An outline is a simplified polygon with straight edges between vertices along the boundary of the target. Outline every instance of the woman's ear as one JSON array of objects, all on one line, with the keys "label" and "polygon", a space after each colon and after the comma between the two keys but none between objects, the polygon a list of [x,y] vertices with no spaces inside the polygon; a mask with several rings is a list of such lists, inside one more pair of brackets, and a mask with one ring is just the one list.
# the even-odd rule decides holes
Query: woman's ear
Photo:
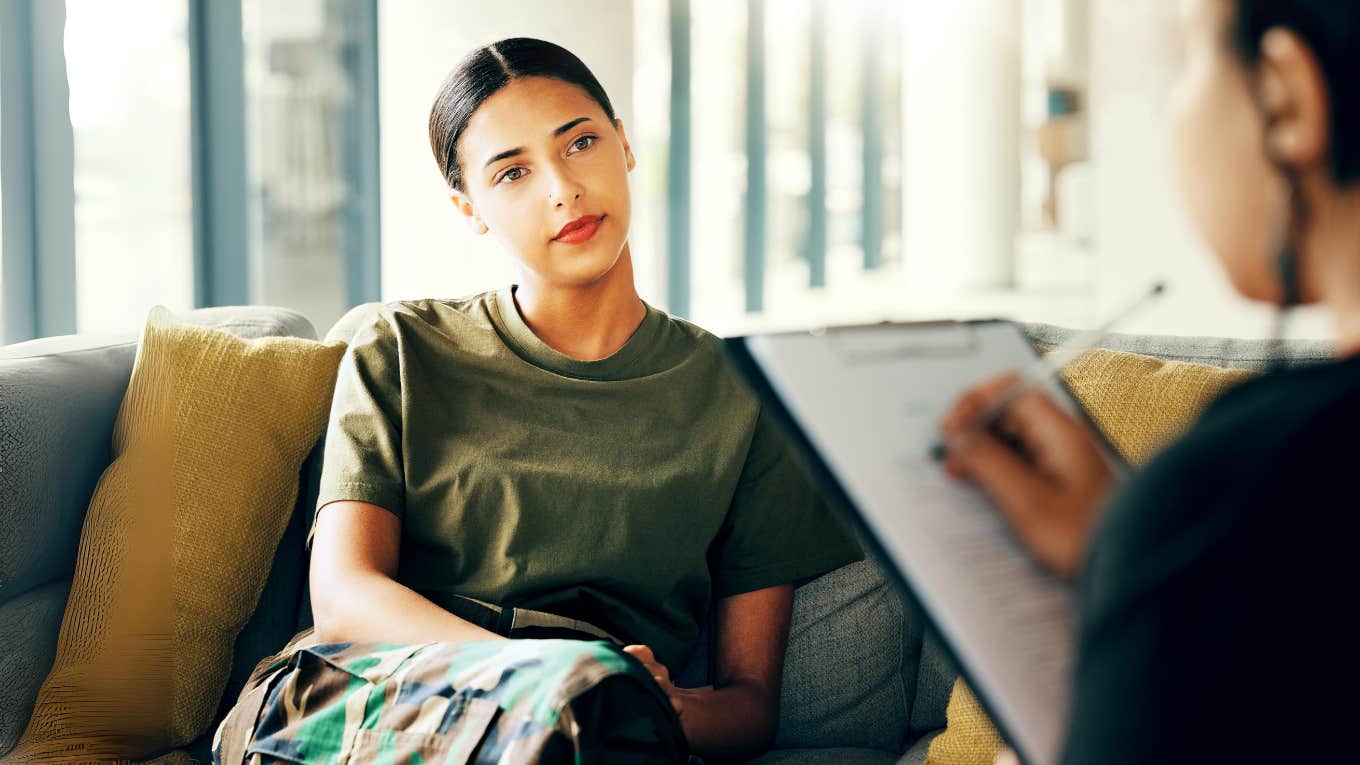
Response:
[{"label": "woman's ear", "polygon": [[636,160],[633,154],[625,132],[623,123],[621,119],[616,118],[614,122],[623,147],[628,171],[632,171],[636,164]]},{"label": "woman's ear", "polygon": [[1258,99],[1265,118],[1265,138],[1267,150],[1274,161],[1301,171],[1311,170],[1325,163],[1330,151],[1330,107],[1325,80],[1313,52],[1295,32],[1281,27],[1269,29],[1261,39],[1261,55],[1257,79]]},{"label": "woman's ear", "polygon": [[470,199],[465,193],[450,187],[450,199],[476,235],[487,234],[488,228],[477,213]]}]

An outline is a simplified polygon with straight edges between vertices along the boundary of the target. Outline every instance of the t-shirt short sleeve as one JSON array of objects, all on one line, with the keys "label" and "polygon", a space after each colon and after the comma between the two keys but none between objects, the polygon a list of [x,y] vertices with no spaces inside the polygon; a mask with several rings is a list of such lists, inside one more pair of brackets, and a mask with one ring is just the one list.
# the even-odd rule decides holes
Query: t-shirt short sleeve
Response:
[{"label": "t-shirt short sleeve", "polygon": [[[402,451],[402,389],[397,342],[387,318],[381,316],[359,329],[342,357],[338,372],[324,444],[323,463],[312,527],[314,532],[316,515],[325,504],[339,500],[355,500],[376,504],[402,518],[405,510],[405,488]],[[307,546],[311,545],[312,535],[309,531]]]},{"label": "t-shirt short sleeve", "polygon": [[864,552],[848,526],[817,489],[805,469],[794,456],[790,442],[763,408],[758,416],[753,435],[732,502],[722,525],[708,552],[715,599],[814,577],[865,557]]}]

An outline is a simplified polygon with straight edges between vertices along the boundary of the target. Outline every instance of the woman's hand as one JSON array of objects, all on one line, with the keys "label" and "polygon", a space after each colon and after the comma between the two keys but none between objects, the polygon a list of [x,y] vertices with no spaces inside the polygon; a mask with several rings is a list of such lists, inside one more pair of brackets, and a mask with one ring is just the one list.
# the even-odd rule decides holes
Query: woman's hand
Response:
[{"label": "woman's hand", "polygon": [[1073,578],[1083,558],[1099,507],[1113,487],[1115,477],[1100,448],[1098,438],[1085,423],[1062,410],[1042,391],[1033,390],[1010,403],[993,429],[962,427],[1004,392],[1017,377],[1011,373],[991,379],[969,390],[955,403],[942,422],[941,433],[947,447],[946,469],[953,478],[972,480],[991,496],[1022,540],[1038,560],[1062,577]]},{"label": "woman's hand", "polygon": [[683,703],[684,691],[671,684],[668,668],[656,660],[652,651],[647,645],[634,644],[623,647],[623,651],[633,656],[643,663],[651,673],[654,679],[670,700],[678,716],[683,720],[684,707]]}]

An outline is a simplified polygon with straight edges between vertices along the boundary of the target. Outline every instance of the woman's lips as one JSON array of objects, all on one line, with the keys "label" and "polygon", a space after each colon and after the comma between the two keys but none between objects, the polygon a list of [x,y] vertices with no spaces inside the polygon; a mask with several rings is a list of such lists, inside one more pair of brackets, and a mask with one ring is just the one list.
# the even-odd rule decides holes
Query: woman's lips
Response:
[{"label": "woman's lips", "polygon": [[595,216],[587,215],[577,219],[564,226],[554,241],[570,244],[578,244],[587,241],[593,237],[605,216]]}]

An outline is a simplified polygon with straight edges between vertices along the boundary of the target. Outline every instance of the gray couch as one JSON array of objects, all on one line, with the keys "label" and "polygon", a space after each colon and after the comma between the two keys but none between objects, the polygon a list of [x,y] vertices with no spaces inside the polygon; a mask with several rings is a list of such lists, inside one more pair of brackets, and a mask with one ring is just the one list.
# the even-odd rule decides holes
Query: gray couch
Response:
[{"label": "gray couch", "polygon": [[[131,372],[137,335],[77,335],[42,339],[0,348],[0,679],[0,757],[11,749],[26,724],[38,689],[51,664],[71,578],[84,513],[101,473],[110,462],[112,426]],[[887,583],[877,563],[870,558],[798,586],[786,660],[777,746],[756,763],[871,765],[921,762],[931,738],[944,726],[944,708],[956,673],[927,632],[920,614]],[[313,506],[321,458],[320,439],[301,469],[299,497],[255,613],[235,645],[230,678],[217,718],[225,714],[255,663],[311,622],[304,541]],[[1107,347],[1223,366],[1261,368],[1270,353],[1266,343],[1205,338],[1111,336]],[[272,306],[244,306],[195,310],[179,319],[219,327],[244,337],[283,335],[316,338],[315,328],[300,314]],[[328,332],[327,339],[349,339],[376,304],[355,307]],[[680,685],[702,685],[707,657],[704,642],[677,680]],[[1286,350],[1294,359],[1324,359],[1328,350],[1322,343],[1291,343]],[[1058,342],[1071,332],[1046,325],[1030,325],[1030,336],[1043,346]],[[206,763],[211,728],[188,749]]]}]

